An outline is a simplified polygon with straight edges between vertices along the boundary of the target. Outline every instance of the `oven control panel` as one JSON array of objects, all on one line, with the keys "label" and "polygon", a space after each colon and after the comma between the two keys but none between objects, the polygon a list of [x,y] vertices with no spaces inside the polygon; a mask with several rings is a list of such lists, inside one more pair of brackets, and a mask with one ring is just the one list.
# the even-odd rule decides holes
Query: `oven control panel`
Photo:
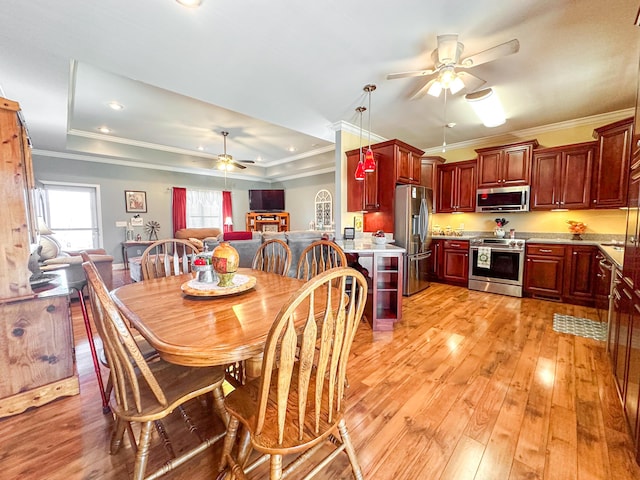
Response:
[{"label": "oven control panel", "polygon": [[510,239],[488,238],[474,238],[470,240],[470,244],[472,248],[483,247],[487,247],[494,248],[498,250],[515,250],[517,251],[524,250],[525,246],[525,241],[521,239]]}]

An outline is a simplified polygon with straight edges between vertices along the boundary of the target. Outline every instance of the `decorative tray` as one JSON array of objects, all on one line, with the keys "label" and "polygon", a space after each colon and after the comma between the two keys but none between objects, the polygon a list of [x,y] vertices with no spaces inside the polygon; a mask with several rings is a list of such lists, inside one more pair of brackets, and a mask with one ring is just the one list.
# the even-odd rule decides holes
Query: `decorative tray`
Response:
[{"label": "decorative tray", "polygon": [[250,275],[244,275],[236,274],[232,280],[233,285],[228,287],[218,287],[217,282],[213,283],[209,283],[199,282],[194,279],[188,281],[182,284],[181,289],[186,295],[208,297],[214,297],[232,295],[246,291],[254,287],[256,283],[256,278]]}]

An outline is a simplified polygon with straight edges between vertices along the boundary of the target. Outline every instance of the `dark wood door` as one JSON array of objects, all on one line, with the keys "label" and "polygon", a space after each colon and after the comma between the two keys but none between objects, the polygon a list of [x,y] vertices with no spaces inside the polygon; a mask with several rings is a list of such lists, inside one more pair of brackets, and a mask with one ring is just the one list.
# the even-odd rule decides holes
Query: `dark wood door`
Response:
[{"label": "dark wood door", "polygon": [[632,145],[633,125],[633,118],[629,118],[594,130],[598,137],[598,150],[594,170],[594,179],[592,197],[592,208],[618,208],[626,205],[627,185]]},{"label": "dark wood door", "polygon": [[456,167],[453,165],[440,165],[437,167],[438,173],[437,211],[441,213],[450,213],[455,211],[456,198],[454,196],[456,192],[455,184],[456,178]]},{"label": "dark wood door", "polygon": [[524,292],[530,295],[538,297],[560,299],[562,295],[564,272],[564,257],[543,256],[527,255],[525,266],[525,271]]},{"label": "dark wood door", "polygon": [[442,280],[442,262],[443,240],[433,240],[431,246],[432,254],[428,260],[428,272],[430,279],[435,280]]},{"label": "dark wood door", "polygon": [[355,180],[354,175],[360,158],[358,150],[355,151],[347,152],[347,211],[352,212],[360,212],[364,210],[364,182]]},{"label": "dark wood door", "polygon": [[502,164],[502,179],[501,186],[507,186],[528,185],[530,181],[530,170],[532,151],[532,145],[523,145],[506,148],[503,153]]},{"label": "dark wood door", "polygon": [[456,211],[463,212],[475,212],[475,199],[477,187],[476,174],[476,161],[470,162],[462,162],[458,165],[456,185],[457,189],[457,207]]},{"label": "dark wood door", "polygon": [[616,354],[614,375],[619,394],[624,406],[626,403],[626,396],[628,361],[628,357],[631,325],[630,318],[632,295],[629,286],[623,281],[620,285],[620,291],[619,310],[616,312],[617,316],[617,339],[615,352]]},{"label": "dark wood door", "polygon": [[638,427],[639,407],[638,403],[640,398],[640,299],[636,293],[633,293],[629,317],[629,344],[626,392],[624,408],[631,432],[635,432],[634,439],[638,447]]},{"label": "dark wood door", "polygon": [[354,150],[346,152],[347,158],[347,212],[375,211],[379,208],[378,193],[378,168],[373,172],[365,173],[365,177],[364,181],[356,181],[354,175],[357,165],[360,159],[359,150]]},{"label": "dark wood door", "polygon": [[502,186],[502,171],[501,166],[503,149],[497,149],[492,151],[486,151],[478,155],[478,188],[489,188]]},{"label": "dark wood door", "polygon": [[590,145],[589,147],[582,147],[568,150],[562,153],[561,188],[561,195],[560,202],[561,208],[576,209],[586,209],[590,207],[591,180],[593,155],[593,149]]},{"label": "dark wood door", "polygon": [[397,172],[396,183],[414,183],[413,179],[412,160],[412,155],[409,151],[396,146],[396,166]]},{"label": "dark wood door", "polygon": [[533,159],[530,209],[535,210],[546,210],[559,208],[560,199],[558,178],[560,174],[561,156],[560,152],[551,152],[547,153],[535,153]]},{"label": "dark wood door", "polygon": [[456,249],[444,249],[443,256],[443,279],[448,282],[464,285],[468,285],[468,249],[467,251]]},{"label": "dark wood door", "polygon": [[592,246],[574,246],[568,249],[568,265],[569,269],[565,291],[566,292],[565,299],[571,303],[578,303],[588,305],[593,305],[595,292],[594,277],[593,272],[597,270],[597,263],[596,258],[597,252],[597,248]]}]

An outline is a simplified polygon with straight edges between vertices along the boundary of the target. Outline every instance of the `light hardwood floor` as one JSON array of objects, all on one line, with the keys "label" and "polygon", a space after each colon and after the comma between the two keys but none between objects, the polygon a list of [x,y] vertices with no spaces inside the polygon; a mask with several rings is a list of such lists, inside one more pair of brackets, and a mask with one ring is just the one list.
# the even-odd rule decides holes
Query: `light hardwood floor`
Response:
[{"label": "light hardwood floor", "polygon": [[[427,290],[404,300],[403,321],[390,333],[373,333],[367,324],[360,324],[349,365],[348,423],[365,478],[378,480],[455,479],[550,479],[640,479],[640,470],[633,458],[633,448],[613,382],[604,343],[552,331],[553,312],[595,319],[594,309],[529,299],[522,299],[471,291],[458,287],[434,284]],[[110,456],[107,450],[111,424],[109,416],[103,416],[79,310],[74,302],[73,313],[82,394],[0,421],[0,479],[126,479],[132,471],[133,453],[127,441],[117,456]],[[211,479],[218,457],[218,445],[163,478],[172,479]],[[342,456],[315,478],[328,479],[351,478],[347,457]],[[195,402],[188,411],[204,430],[219,429],[222,425],[207,422],[211,417],[200,402]],[[190,437],[178,419],[167,426],[178,450]],[[151,461],[157,465],[166,457],[162,446],[157,440]],[[266,478],[265,470],[259,470],[250,478]]]}]

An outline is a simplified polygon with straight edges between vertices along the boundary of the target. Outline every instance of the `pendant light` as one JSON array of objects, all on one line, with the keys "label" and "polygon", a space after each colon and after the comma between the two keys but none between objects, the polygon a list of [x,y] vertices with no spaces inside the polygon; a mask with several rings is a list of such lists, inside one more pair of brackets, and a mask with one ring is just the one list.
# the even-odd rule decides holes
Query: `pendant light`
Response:
[{"label": "pendant light", "polygon": [[371,147],[371,93],[376,89],[376,85],[372,84],[369,84],[364,87],[364,91],[368,93],[369,106],[369,110],[368,143],[368,149],[365,156],[364,163],[364,172],[374,172],[376,167],[374,156]]},{"label": "pendant light", "polygon": [[363,113],[367,108],[363,106],[360,106],[355,109],[359,113],[360,119],[360,140],[359,155],[359,159],[355,173],[355,180],[359,181],[363,181],[365,178],[365,174],[364,163],[362,153],[362,117]]}]

